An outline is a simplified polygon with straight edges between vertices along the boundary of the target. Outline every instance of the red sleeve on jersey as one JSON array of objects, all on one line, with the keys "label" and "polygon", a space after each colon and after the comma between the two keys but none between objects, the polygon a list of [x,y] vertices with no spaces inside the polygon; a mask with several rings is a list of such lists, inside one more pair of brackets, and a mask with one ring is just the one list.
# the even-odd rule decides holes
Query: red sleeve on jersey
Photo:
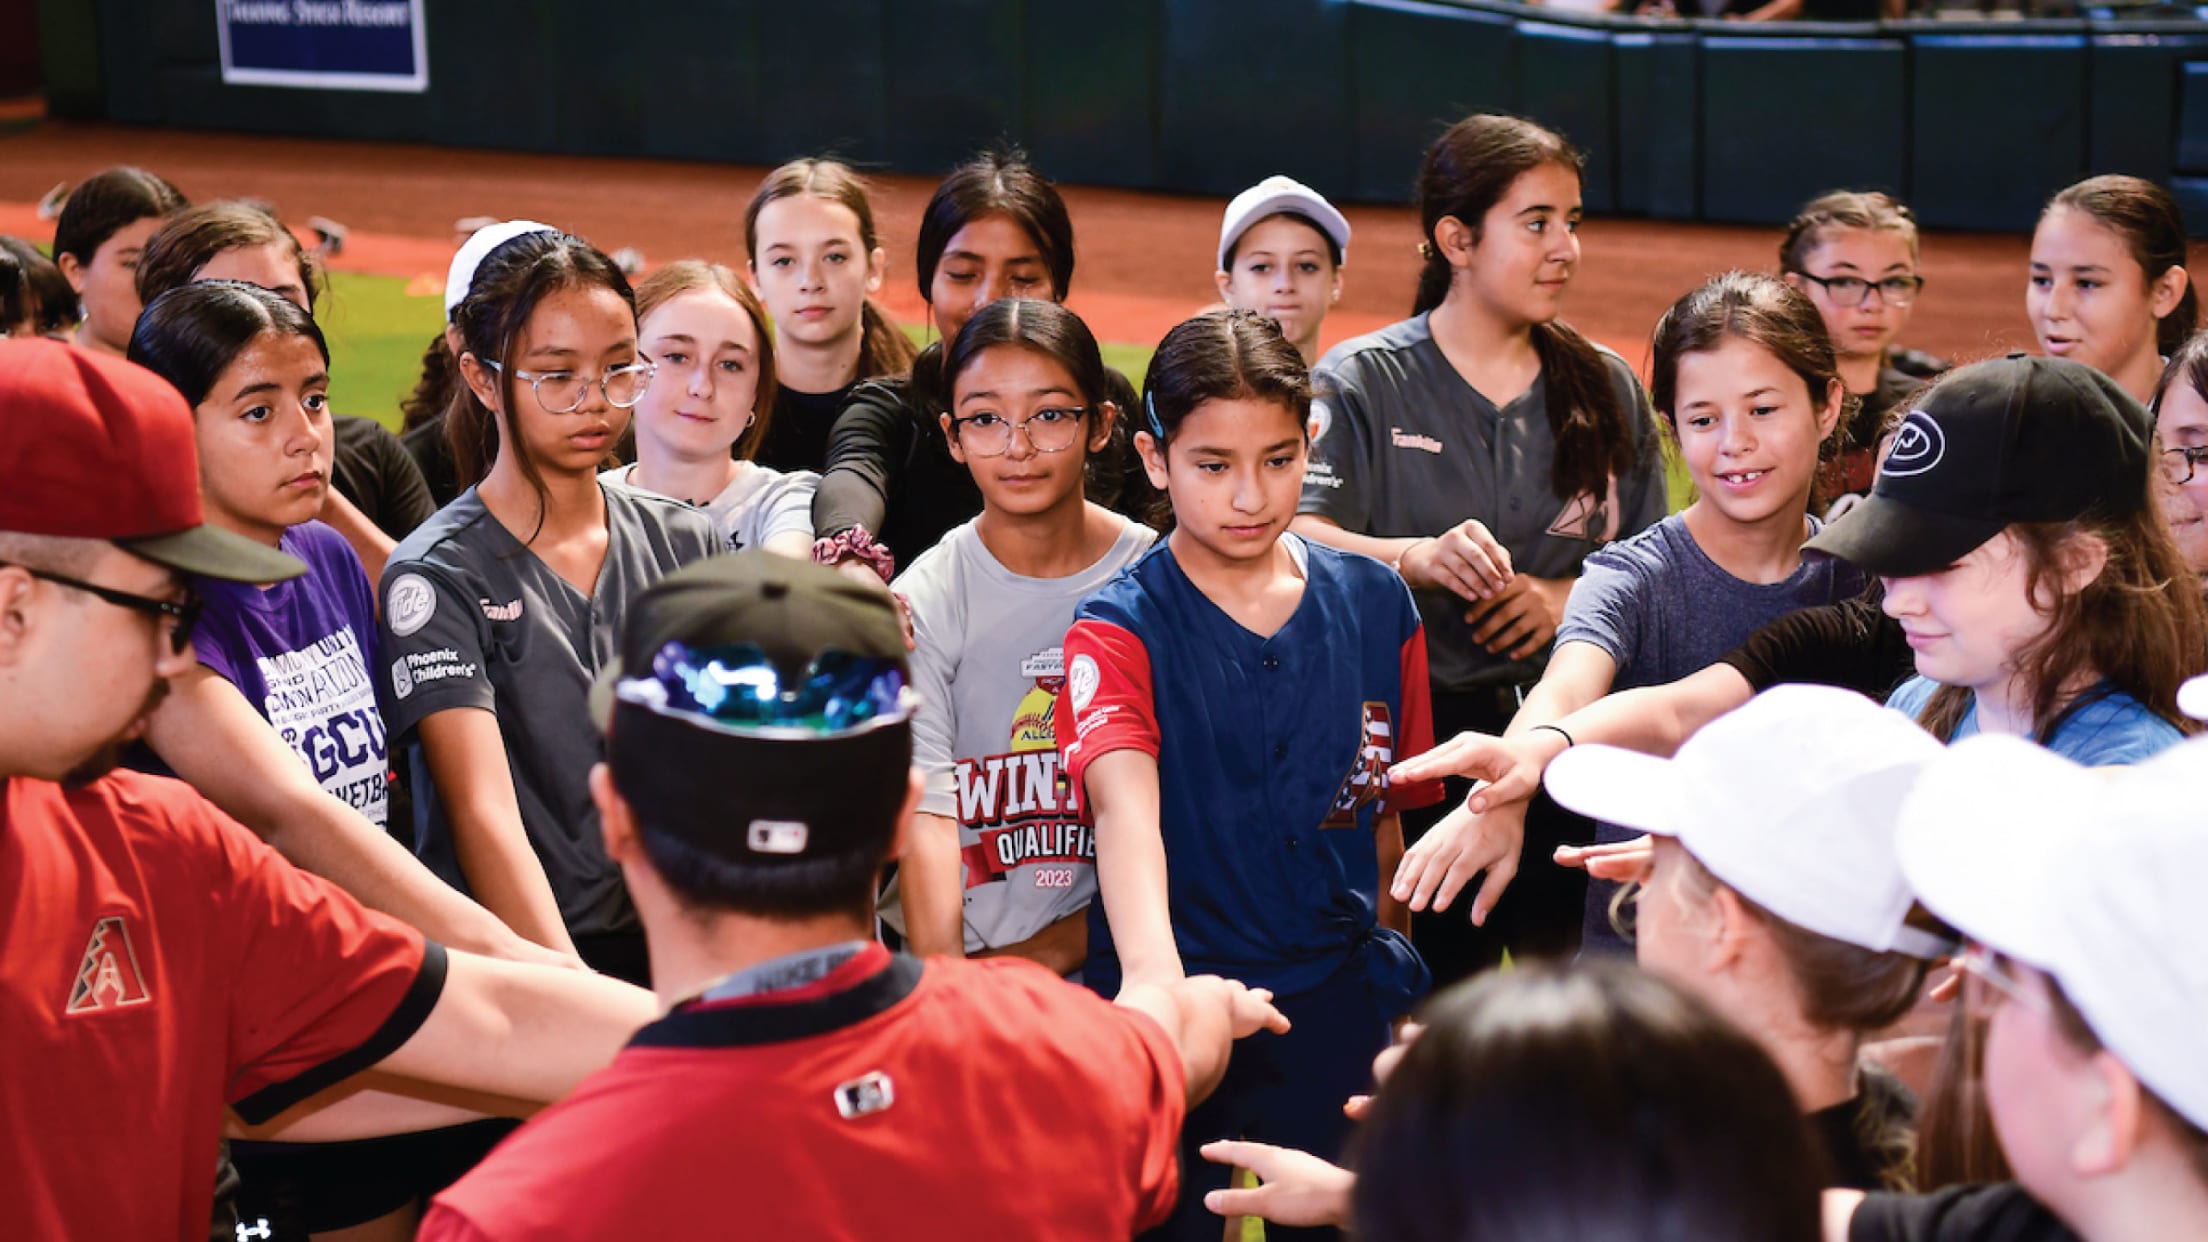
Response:
[{"label": "red sleeve on jersey", "polygon": [[[1396,760],[1400,761],[1423,753],[1434,746],[1426,640],[1421,624],[1403,644],[1401,659],[1401,726],[1397,740]],[[1381,814],[1394,814],[1435,804],[1444,796],[1444,785],[1438,780],[1404,784],[1391,782],[1384,793]]]},{"label": "red sleeve on jersey", "polygon": [[1142,640],[1124,627],[1093,619],[1080,619],[1069,630],[1064,645],[1067,675],[1053,716],[1065,774],[1074,789],[1082,791],[1086,767],[1100,755],[1123,749],[1136,749],[1157,757],[1160,747],[1149,658]]},{"label": "red sleeve on jersey", "polygon": [[237,979],[228,996],[231,1080],[226,1095],[248,1121],[258,1121],[388,1055],[427,1018],[443,982],[443,953],[410,927],[366,908],[325,880],[298,870],[245,829],[193,795],[215,847],[209,895],[221,924],[232,929]]},{"label": "red sleeve on jersey", "polygon": [[484,1232],[458,1210],[440,1200],[433,1202],[416,1235],[415,1242],[491,1242],[491,1235]]}]

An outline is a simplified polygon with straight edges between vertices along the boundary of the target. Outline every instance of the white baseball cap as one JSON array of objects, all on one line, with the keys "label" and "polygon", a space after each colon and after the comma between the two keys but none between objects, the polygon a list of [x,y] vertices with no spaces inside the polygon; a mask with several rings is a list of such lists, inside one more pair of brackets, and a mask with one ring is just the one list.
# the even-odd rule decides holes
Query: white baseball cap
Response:
[{"label": "white baseball cap", "polygon": [[2051,975],[2107,1048],[2159,1097],[2196,1126],[2208,1126],[2208,1059],[2200,1055],[2200,1032],[2208,1026],[2208,923],[2200,918],[2200,877],[2208,871],[2208,809],[2200,779],[2208,773],[2208,738],[2187,741],[2135,766],[2087,769],[2020,738],[1988,735],[1965,739],[1928,767],[1903,808],[1896,846],[1905,875],[1926,906],[1973,939]]},{"label": "white baseball cap", "polygon": [[483,226],[470,235],[454,255],[449,268],[444,290],[445,312],[449,323],[456,308],[467,296],[475,273],[482,260],[499,246],[513,238],[534,232],[562,232],[555,227],[530,220],[513,220]]},{"label": "white baseball cap", "polygon": [[2191,678],[2182,684],[2177,695],[2177,705],[2183,713],[2197,720],[2208,721],[2208,674]]},{"label": "white baseball cap", "polygon": [[1224,214],[1218,252],[1218,265],[1221,270],[1227,269],[1229,253],[1244,232],[1256,223],[1272,215],[1287,212],[1306,217],[1335,243],[1342,262],[1346,262],[1351,230],[1346,218],[1318,192],[1292,178],[1275,174],[1240,193],[1228,205]]},{"label": "white baseball cap", "polygon": [[1936,958],[1953,948],[1940,937],[1904,923],[1915,901],[1895,859],[1893,836],[1898,808],[1921,769],[1943,751],[1939,743],[1907,717],[1844,689],[1781,684],[1701,729],[1670,760],[1593,743],[1570,748],[1547,767],[1546,786],[1560,804],[1600,820],[1679,840],[1717,879],[1773,914],[1812,932],[1876,951]]}]

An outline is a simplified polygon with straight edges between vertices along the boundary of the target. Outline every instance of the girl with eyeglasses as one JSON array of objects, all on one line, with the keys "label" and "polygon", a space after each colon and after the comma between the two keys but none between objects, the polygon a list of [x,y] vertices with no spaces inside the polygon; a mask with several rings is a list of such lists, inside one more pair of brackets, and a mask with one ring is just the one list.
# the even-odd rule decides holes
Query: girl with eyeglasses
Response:
[{"label": "girl with eyeglasses", "polygon": [[2198,301],[2186,268],[2188,242],[2182,213],[2169,191],[2141,178],[2114,175],[2089,178],[2058,193],[2045,208],[2033,234],[2025,307],[2042,353],[2079,362],[2105,373],[2141,402],[2151,399],[2163,370],[2163,358],[2176,350],[2199,325]]},{"label": "girl with eyeglasses", "polygon": [[[1005,296],[1062,302],[1070,291],[1075,258],[1072,224],[1060,193],[1021,153],[992,150],[960,166],[938,186],[923,213],[917,240],[916,278],[940,339],[917,356],[908,375],[860,383],[836,418],[814,506],[815,560],[886,578],[984,507],[971,474],[951,456],[939,422],[947,403],[944,355],[969,317]],[[1136,483],[1124,437],[1091,460],[1090,496],[1125,513],[1146,507],[1149,493]],[[1129,405],[1134,394],[1125,377],[1106,371],[1115,403]]]},{"label": "girl with eyeglasses", "polygon": [[416,798],[416,849],[430,866],[538,944],[579,954],[596,969],[642,984],[649,975],[642,934],[617,868],[605,857],[586,779],[602,748],[586,706],[588,686],[614,647],[630,600],[669,571],[726,547],[709,519],[682,502],[604,485],[598,474],[652,376],[639,351],[632,289],[612,261],[576,236],[539,230],[508,239],[485,256],[453,318],[467,394],[446,420],[457,458],[487,457],[489,472],[396,548],[383,576],[380,692],[392,739],[408,748]]},{"label": "girl with eyeglasses", "polygon": [[1835,191],[1811,200],[1791,222],[1779,247],[1780,271],[1786,282],[1805,293],[1821,315],[1837,356],[1839,376],[1857,402],[1838,455],[1822,471],[1822,491],[1825,504],[1868,493],[1874,473],[1879,436],[1891,410],[1920,385],[1923,378],[1894,366],[1895,341],[1906,329],[1924,279],[1919,274],[1919,234],[1909,208],[1879,192]]},{"label": "girl with eyeglasses", "polygon": [[2192,570],[2208,584],[2208,333],[2195,333],[2170,357],[2154,396],[2156,455],[2163,512],[2172,534]]},{"label": "girl with eyeglasses", "polygon": [[728,267],[684,259],[659,269],[636,290],[642,355],[655,370],[634,410],[637,462],[608,472],[604,479],[617,486],[687,500],[704,510],[732,549],[759,548],[797,558],[808,558],[812,539],[810,510],[819,475],[803,470],[784,472],[760,464],[754,456],[771,435],[779,382],[776,351],[761,302]]},{"label": "girl with eyeglasses", "polygon": [[941,422],[952,454],[969,470],[983,498],[983,511],[919,557],[893,584],[909,605],[916,642],[911,661],[913,681],[927,707],[915,723],[914,761],[927,780],[907,848],[881,913],[917,954],[1027,957],[1066,975],[1080,969],[1087,952],[1087,909],[1096,891],[1092,820],[1080,799],[1057,777],[1056,696],[1066,682],[1063,641],[1078,604],[1147,552],[1156,533],[1085,498],[1088,458],[1110,446],[1119,408],[1109,397],[1099,346],[1082,320],[1055,303],[1004,298],[969,318],[944,359],[952,396]]},{"label": "girl with eyeglasses", "polygon": [[1200,1162],[1197,1145],[1215,1139],[1260,1135],[1333,1160],[1347,1133],[1341,1100],[1363,1088],[1370,1059],[1388,1044],[1391,1026],[1428,987],[1428,973],[1384,891],[1401,852],[1400,813],[1439,801],[1439,784],[1386,783],[1380,776],[1394,756],[1425,750],[1431,739],[1424,630],[1408,591],[1383,563],[1307,540],[1289,529],[1303,485],[1311,400],[1310,375],[1274,320],[1227,309],[1189,319],[1166,335],[1149,366],[1138,446],[1152,481],[1172,499],[1173,533],[1079,607],[1065,642],[1066,676],[1055,723],[1069,782],[1095,816],[1099,902],[1091,906],[1086,984],[1109,996],[1124,983],[1169,983],[1185,974],[1217,973],[1269,991],[1293,1026],[1285,1037],[1241,1044],[1220,1088],[1191,1113],[1183,1132],[1184,1192],[1166,1237],[1217,1239],[1220,1225],[1201,1206],[1204,1190],[1224,1184],[1226,1172]]}]

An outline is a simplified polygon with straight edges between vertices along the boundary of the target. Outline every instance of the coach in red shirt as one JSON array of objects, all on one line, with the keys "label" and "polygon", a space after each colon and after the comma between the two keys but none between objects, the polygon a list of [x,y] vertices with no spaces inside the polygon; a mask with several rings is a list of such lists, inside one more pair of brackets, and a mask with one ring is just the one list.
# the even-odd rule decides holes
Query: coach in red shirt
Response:
[{"label": "coach in red shirt", "polygon": [[632,606],[619,662],[600,679],[592,700],[608,730],[608,761],[591,775],[610,854],[622,867],[647,932],[654,983],[672,1010],[566,1101],[534,1119],[432,1205],[424,1240],[716,1236],[770,1239],[1124,1239],[1162,1219],[1175,1201],[1177,1137],[1187,1105],[1217,1083],[1233,1037],[1284,1024],[1263,994],[1212,976],[1123,993],[1115,1005],[1022,959],[963,960],[892,955],[871,938],[875,892],[917,801],[902,635],[888,596],[819,566],[755,552],[701,562],[669,576]]},{"label": "coach in red shirt", "polygon": [[[116,1239],[207,1237],[224,1106],[261,1123],[330,1098],[358,1070],[544,1102],[604,1063],[655,1007],[644,992],[575,971],[492,961],[445,950],[291,865],[181,782],[110,769],[173,677],[191,667],[195,605],[183,574],[265,584],[303,572],[294,558],[203,525],[190,409],[167,383],[136,366],[45,340],[0,342],[0,1217],[6,1237]],[[361,1133],[406,1122],[407,1102],[357,1091],[327,1109],[377,1117],[364,1131],[322,1116],[323,1133]]]}]

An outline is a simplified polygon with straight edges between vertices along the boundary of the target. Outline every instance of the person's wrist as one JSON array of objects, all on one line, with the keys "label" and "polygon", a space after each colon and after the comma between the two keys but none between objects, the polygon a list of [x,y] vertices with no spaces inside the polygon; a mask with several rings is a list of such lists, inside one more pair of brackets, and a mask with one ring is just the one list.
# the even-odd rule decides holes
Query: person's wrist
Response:
[{"label": "person's wrist", "polygon": [[1406,571],[1406,565],[1411,561],[1414,554],[1424,545],[1434,542],[1433,537],[1422,537],[1414,539],[1403,547],[1390,567],[1407,583],[1411,582],[1410,575]]}]

